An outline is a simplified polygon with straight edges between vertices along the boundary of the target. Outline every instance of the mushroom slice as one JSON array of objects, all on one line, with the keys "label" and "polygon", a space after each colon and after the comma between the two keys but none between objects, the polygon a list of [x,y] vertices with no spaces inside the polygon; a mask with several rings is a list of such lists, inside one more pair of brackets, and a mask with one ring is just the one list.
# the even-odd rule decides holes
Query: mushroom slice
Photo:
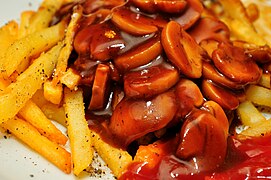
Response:
[{"label": "mushroom slice", "polygon": [[133,141],[145,135],[150,132],[153,132],[157,130],[161,129],[167,125],[173,118],[177,109],[177,106],[175,100],[175,95],[173,91],[170,91],[160,94],[152,99],[148,100],[141,100],[128,98],[124,98],[116,107],[114,111],[110,120],[109,126],[109,130],[118,140],[118,141],[123,143],[124,147],[126,147]]},{"label": "mushroom slice", "polygon": [[207,101],[202,105],[202,109],[206,110],[212,114],[219,122],[221,126],[222,127],[223,127],[225,134],[226,138],[228,136],[229,132],[229,122],[227,117],[224,111],[221,106],[217,103],[213,101]]},{"label": "mushroom slice", "polygon": [[239,104],[239,101],[237,97],[230,91],[215,84],[209,80],[206,80],[206,79],[202,81],[202,91],[206,98],[210,100],[212,100],[216,102],[223,108],[229,110],[233,110],[237,108]]},{"label": "mushroom slice", "polygon": [[201,16],[202,12],[203,12],[204,8],[200,0],[186,0],[187,2],[187,6],[185,11],[179,16],[171,18],[171,20],[178,22],[185,30],[189,28],[196,23]]},{"label": "mushroom slice", "polygon": [[108,60],[116,55],[119,51],[125,47],[125,43],[121,36],[119,32],[113,25],[113,24],[108,21],[99,24],[91,25],[90,25],[85,28],[84,28],[76,34],[74,42],[74,47],[77,53],[82,54],[90,54],[90,58],[93,59],[97,60],[104,61]]},{"label": "mushroom slice", "polygon": [[143,0],[131,0],[132,3],[137,7],[143,11],[147,12],[148,13],[155,13],[159,12],[170,13],[176,14],[174,13],[181,13],[185,8],[187,4],[188,3],[184,0]]},{"label": "mushroom slice", "polygon": [[235,47],[229,44],[224,43],[220,43],[218,47],[212,54],[212,58],[215,65],[218,70],[224,75],[233,81],[240,83],[249,83],[256,82],[260,79],[262,72],[258,65],[248,56],[245,54],[244,49],[237,47]]},{"label": "mushroom slice", "polygon": [[213,170],[220,166],[224,161],[226,155],[227,147],[227,136],[225,136],[224,130],[221,126],[220,122],[210,113],[204,110],[194,109],[187,117],[181,129],[180,134],[180,143],[178,147],[176,152],[176,156],[184,160],[188,161],[188,164],[194,167],[195,173]]},{"label": "mushroom slice", "polygon": [[116,66],[120,71],[124,72],[137,67],[144,65],[148,63],[154,59],[160,54],[162,53],[162,46],[160,40],[160,36],[156,36],[153,38],[149,39],[146,43],[142,44],[139,45],[120,55],[114,59],[114,62]]},{"label": "mushroom slice", "polygon": [[203,104],[204,100],[203,96],[199,88],[193,81],[186,79],[181,79],[178,83],[175,88],[176,100],[177,98],[179,106],[178,108],[177,117],[183,118],[196,107],[200,107]]},{"label": "mushroom slice", "polygon": [[183,28],[178,23],[174,21],[170,21],[164,29],[163,28],[162,35],[162,39],[161,37],[163,47],[169,60],[176,66],[178,67],[183,74],[190,78],[197,78],[201,77],[202,73],[202,60],[205,55],[206,57],[206,53],[196,42],[189,34],[185,32]]},{"label": "mushroom slice", "polygon": [[177,83],[179,79],[179,74],[177,70],[175,68],[168,64],[160,64],[162,65],[153,66],[147,69],[139,70],[141,71],[133,71],[126,74],[125,73],[124,80],[124,89],[126,96],[134,98],[148,98],[166,91]]},{"label": "mushroom slice", "polygon": [[89,110],[95,110],[102,109],[105,105],[107,100],[108,82],[109,82],[110,70],[109,66],[108,66],[104,64],[99,64],[97,67],[93,84],[92,89],[92,93],[90,103],[88,107]]},{"label": "mushroom slice", "polygon": [[203,76],[205,79],[209,79],[214,82],[223,86],[233,89],[240,89],[244,88],[245,84],[238,83],[233,81],[226,77],[222,74],[211,64],[207,62],[203,62]]},{"label": "mushroom slice", "polygon": [[[112,13],[112,17],[111,19],[114,24],[119,28],[124,31],[134,35],[145,35],[153,33],[159,30],[158,29],[155,25],[152,25],[154,20],[151,18],[138,13],[133,12],[127,8],[125,7],[118,7],[120,8],[115,8]],[[145,20],[145,23],[141,22],[141,18]],[[149,23],[146,23],[146,21],[149,21]]]}]

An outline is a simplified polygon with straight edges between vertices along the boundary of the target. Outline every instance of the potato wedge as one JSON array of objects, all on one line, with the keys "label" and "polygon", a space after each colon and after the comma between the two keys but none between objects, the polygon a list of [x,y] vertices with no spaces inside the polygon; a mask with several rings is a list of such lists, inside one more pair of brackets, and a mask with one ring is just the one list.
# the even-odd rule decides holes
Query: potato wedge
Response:
[{"label": "potato wedge", "polygon": [[82,90],[74,91],[64,88],[64,107],[66,116],[68,132],[68,135],[70,139],[70,143],[72,156],[73,168],[73,173],[78,176],[78,175],[92,163],[92,161],[94,150],[91,145],[90,132],[85,116],[83,98],[83,94]]},{"label": "potato wedge", "polygon": [[2,124],[4,125],[3,126],[19,139],[25,143],[27,145],[47,159],[54,164],[64,172],[68,174],[71,172],[71,157],[70,153],[60,146],[53,142],[52,142],[45,137],[40,134],[32,125],[25,121],[16,117],[13,119],[11,119]]},{"label": "potato wedge", "polygon": [[0,60],[0,68],[2,75],[6,78],[7,78],[16,70],[19,65],[24,59],[28,59],[41,53],[49,49],[59,42],[64,36],[65,28],[67,23],[63,21],[58,24],[49,28],[47,28],[43,30],[29,35],[24,38],[18,40],[11,45],[7,50],[4,57]]},{"label": "potato wedge", "polygon": [[19,112],[19,115],[23,117],[23,119],[24,119],[35,127],[40,133],[41,134],[46,137],[50,140],[56,143],[61,145],[65,145],[68,139],[52,122],[48,119],[42,111],[33,101],[29,100],[25,105]]},{"label": "potato wedge", "polygon": [[33,95],[37,90],[41,88],[43,83],[47,80],[47,78],[51,76],[55,67],[59,53],[62,47],[62,44],[59,44],[56,46],[46,53],[45,53],[35,60],[33,64],[23,73],[18,76],[17,81],[9,85],[3,92],[0,96],[0,112],[1,116],[0,118],[0,122],[4,122],[14,117],[18,112],[26,103]]},{"label": "potato wedge", "polygon": [[101,139],[100,135],[93,131],[91,131],[91,140],[93,143],[93,145],[97,152],[105,162],[117,178],[121,176],[124,171],[125,173],[125,171],[127,167],[132,161],[132,157],[127,151],[113,147],[105,142]]}]

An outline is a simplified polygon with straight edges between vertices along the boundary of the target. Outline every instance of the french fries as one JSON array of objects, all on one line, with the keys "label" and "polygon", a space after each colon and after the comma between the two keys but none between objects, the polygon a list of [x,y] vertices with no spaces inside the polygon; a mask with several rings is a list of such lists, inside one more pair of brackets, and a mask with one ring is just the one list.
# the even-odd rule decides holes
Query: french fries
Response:
[{"label": "french fries", "polygon": [[70,90],[66,88],[64,90],[64,107],[66,115],[67,125],[68,131],[68,135],[70,139],[71,148],[73,165],[73,172],[76,176],[77,175],[89,166],[92,162],[93,154],[93,150],[91,146],[90,131],[87,122],[85,118],[83,98],[83,95],[81,90],[75,91]]},{"label": "french fries", "polygon": [[[89,127],[86,118],[83,91],[80,85],[81,75],[69,63],[74,46],[73,42],[83,16],[83,9],[81,1],[66,14],[72,16],[63,18],[58,24],[53,19],[63,4],[74,2],[70,0],[44,0],[37,11],[26,11],[21,14],[21,20],[19,24],[15,21],[11,21],[0,29],[0,37],[1,41],[0,48],[0,129],[6,129],[23,142],[67,174],[72,172],[77,177],[92,164],[95,150],[118,179],[126,171],[128,166],[134,162],[149,162],[148,167],[154,167],[161,157],[156,156],[164,152],[155,143],[145,146],[140,146],[134,160],[127,150],[114,147],[102,139],[101,135]],[[253,136],[257,137],[271,133],[271,120],[267,120],[257,106],[266,106],[271,108],[270,74],[266,73],[262,75],[261,79],[252,85],[246,86],[245,97],[236,110],[242,124],[248,128],[240,133],[244,136]],[[264,45],[268,42],[258,34],[240,0],[220,0],[225,12],[221,18],[230,28],[233,39],[241,40],[259,45]],[[107,61],[97,61],[96,73],[93,77],[92,92],[88,111],[96,112],[101,106],[105,100],[103,94],[107,92],[107,84],[102,84],[102,90],[98,88],[96,81],[106,78],[105,82],[114,75],[120,78],[125,77],[125,73],[114,71],[113,66],[109,66]],[[166,126],[155,132],[148,132],[160,139],[166,132]],[[111,46],[110,38],[114,38],[116,34],[113,30],[105,33],[107,43]],[[56,126],[54,120],[66,128],[67,136]],[[103,47],[99,47],[97,51],[104,48],[111,58],[118,54]],[[84,55],[91,56],[94,47],[89,46],[86,40],[86,48],[91,50]],[[97,76],[97,69],[105,66],[105,73],[100,73],[101,76]],[[158,108],[154,106],[152,110],[147,110],[150,115]],[[70,148],[70,153],[65,147],[68,140]],[[99,44],[97,39],[92,40],[100,46],[105,46]],[[176,102],[176,109],[182,106]],[[133,113],[140,116],[135,108]],[[163,28],[156,24],[151,26],[155,27]],[[98,109],[92,104],[99,104]],[[82,63],[84,67],[91,65]],[[231,83],[239,84],[238,80]],[[92,23],[90,17],[87,23]],[[121,100],[116,100],[114,106]],[[99,99],[94,95],[100,94]],[[113,44],[111,48],[118,48]],[[99,13],[98,18],[104,15]],[[185,48],[181,51],[190,51]],[[158,137],[159,131],[162,135]],[[138,77],[146,72],[142,72]],[[172,96],[177,95],[172,92]],[[162,108],[157,110],[162,112]],[[236,10],[231,11],[232,7]],[[79,58],[81,54],[77,53]],[[148,22],[148,18],[144,21]]]},{"label": "french fries", "polygon": [[49,140],[45,137],[40,134],[34,127],[25,121],[16,117],[6,122],[2,125],[18,138],[29,146],[47,159],[58,167],[64,172],[66,173],[70,173],[71,171],[71,157],[70,153],[60,146],[53,142]]},{"label": "french fries", "polygon": [[82,11],[83,11],[82,7],[78,6],[76,6],[72,15],[71,16],[71,20],[67,28],[66,35],[64,41],[64,45],[63,49],[62,49],[59,57],[58,60],[56,68],[55,75],[53,79],[53,84],[56,85],[59,81],[60,79],[63,75],[67,68],[68,64],[68,60],[71,52],[73,48],[73,41],[75,33],[74,33],[78,27],[78,23],[82,15]]},{"label": "french fries", "polygon": [[28,59],[32,57],[32,56],[36,56],[52,47],[64,37],[66,23],[67,22],[63,21],[56,25],[45,29],[27,36],[14,42],[6,51],[5,56],[1,58],[0,63],[1,73],[4,78],[8,78],[17,68],[21,62],[25,59]]},{"label": "french fries", "polygon": [[44,0],[40,6],[37,12],[31,17],[29,25],[27,29],[27,34],[31,34],[35,32],[39,31],[49,26],[49,24],[52,20],[53,17],[57,11],[61,6],[63,4],[63,0]]},{"label": "french fries", "polygon": [[33,95],[37,90],[41,88],[46,79],[52,75],[59,53],[62,47],[62,44],[59,44],[46,53],[42,54],[39,58],[35,60],[33,64],[17,78],[16,82],[9,85],[3,92],[0,96],[0,113],[1,115],[0,122],[4,122],[14,117],[19,111]]},{"label": "french fries", "polygon": [[49,120],[38,106],[30,100],[25,104],[25,106],[19,111],[19,115],[21,116],[27,121],[35,127],[36,127],[39,132],[50,140],[58,144],[65,145],[68,139],[67,138],[53,123]]}]

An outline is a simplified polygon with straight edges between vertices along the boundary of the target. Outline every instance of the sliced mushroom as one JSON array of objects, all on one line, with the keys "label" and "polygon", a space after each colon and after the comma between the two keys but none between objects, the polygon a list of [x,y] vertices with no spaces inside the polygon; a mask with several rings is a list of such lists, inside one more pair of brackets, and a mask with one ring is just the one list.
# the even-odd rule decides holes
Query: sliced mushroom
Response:
[{"label": "sliced mushroom", "polygon": [[121,142],[122,142],[125,148],[128,145],[133,141],[145,135],[150,132],[153,132],[162,128],[166,126],[172,119],[176,113],[177,107],[175,100],[175,95],[173,91],[169,91],[161,94],[150,100],[138,100],[125,97],[116,107],[114,111],[110,120],[109,129],[112,134]]},{"label": "sliced mushroom", "polygon": [[169,60],[176,66],[178,67],[183,74],[190,78],[197,78],[201,77],[202,73],[202,60],[204,56],[206,56],[205,52],[196,42],[190,35],[186,33],[182,27],[176,22],[172,21],[171,20],[163,30],[162,33],[162,39],[161,37],[163,47]]},{"label": "sliced mushroom", "polygon": [[200,107],[203,104],[204,100],[203,96],[199,88],[193,81],[186,79],[181,79],[176,86],[175,89],[176,98],[179,106],[178,109],[176,116],[179,118],[183,118],[196,107]]},{"label": "sliced mushroom", "polygon": [[205,79],[209,79],[214,82],[223,86],[233,89],[241,89],[245,87],[245,84],[238,83],[233,81],[226,77],[222,74],[211,64],[207,62],[203,62],[203,76]]},{"label": "sliced mushroom", "polygon": [[202,81],[202,92],[207,99],[212,100],[216,102],[223,108],[227,110],[233,110],[237,108],[239,104],[239,100],[238,99],[230,90],[226,90],[226,89],[219,86],[209,80],[206,80],[206,79]]},{"label": "sliced mushroom", "polygon": [[84,28],[76,34],[74,42],[74,47],[77,53],[80,54],[90,54],[92,60],[93,59],[103,61],[107,60],[115,56],[121,49],[125,47],[125,43],[121,37],[118,31],[109,21],[99,24],[91,25]]},{"label": "sliced mushroom", "polygon": [[98,10],[103,8],[110,9],[115,8],[113,7],[119,6],[125,3],[125,1],[123,0],[85,0],[84,5],[84,12],[85,14],[89,14],[94,12]]},{"label": "sliced mushroom", "polygon": [[224,129],[221,125],[219,121],[210,113],[204,110],[194,109],[187,117],[181,129],[180,134],[180,142],[176,152],[176,156],[181,159],[188,161],[188,164],[194,168],[195,173],[213,170],[220,166],[224,161],[226,155],[227,145],[227,137],[225,137]]},{"label": "sliced mushroom", "polygon": [[224,75],[233,81],[240,83],[249,83],[256,82],[260,79],[262,72],[261,70],[255,62],[250,57],[245,54],[244,49],[237,47],[235,47],[227,43],[221,43],[215,51],[213,52],[212,57],[214,63],[217,69]]},{"label": "sliced mushroom", "polygon": [[[131,34],[136,35],[144,35],[153,33],[157,31],[158,29],[153,23],[154,20],[151,18],[138,13],[133,12],[129,9],[128,8],[123,6],[124,7],[115,8],[112,13],[112,17],[111,19],[114,24],[122,30]],[[144,23],[140,20],[144,19],[145,21],[145,23]],[[146,21],[149,21],[149,23],[146,23]]]},{"label": "sliced mushroom", "polygon": [[157,66],[153,66],[147,69],[145,69],[138,71],[133,71],[125,74],[124,79],[124,89],[126,96],[136,98],[146,98],[151,97],[158,94],[166,91],[177,83],[179,79],[179,74],[177,70],[173,67],[170,65],[166,64],[162,64]]},{"label": "sliced mushroom", "polygon": [[185,29],[185,30],[189,28],[196,23],[199,18],[201,17],[201,13],[202,13],[204,9],[202,4],[200,0],[186,0],[187,2],[187,7],[185,11],[179,16],[175,17],[173,17],[170,19],[177,22],[183,27],[181,28]]},{"label": "sliced mushroom", "polygon": [[221,21],[220,20],[215,18],[205,17],[206,18],[201,18],[197,24],[190,29],[189,30],[189,34],[199,43],[204,40],[206,40],[210,39],[215,40],[219,42],[228,42],[229,40],[230,35],[230,31],[228,27]]},{"label": "sliced mushroom", "polygon": [[199,44],[207,53],[209,56],[210,57],[212,57],[212,54],[214,50],[218,48],[219,42],[215,40],[209,39],[205,39],[207,40],[202,40]]},{"label": "sliced mushroom", "polygon": [[105,105],[107,101],[108,93],[108,81],[109,83],[110,70],[108,66],[104,64],[99,64],[97,67],[93,84],[92,88],[92,92],[91,99],[90,103],[88,107],[89,110],[95,110],[102,109]]},{"label": "sliced mushroom", "polygon": [[146,64],[153,60],[159,55],[162,53],[162,46],[160,40],[160,36],[155,36],[147,41],[146,43],[142,44],[139,45],[122,54],[118,56],[114,59],[114,62],[116,66],[120,71],[124,72],[129,70]]},{"label": "sliced mushroom", "polygon": [[185,9],[187,2],[184,0],[144,0],[146,1],[138,0],[131,0],[131,1],[135,6],[148,13],[155,13],[159,12],[170,13],[176,14],[174,13],[180,13]]},{"label": "sliced mushroom", "polygon": [[207,101],[202,105],[202,109],[206,110],[212,114],[220,124],[223,129],[224,129],[225,135],[227,137],[229,133],[229,122],[227,117],[224,111],[221,106],[217,103],[213,101]]}]

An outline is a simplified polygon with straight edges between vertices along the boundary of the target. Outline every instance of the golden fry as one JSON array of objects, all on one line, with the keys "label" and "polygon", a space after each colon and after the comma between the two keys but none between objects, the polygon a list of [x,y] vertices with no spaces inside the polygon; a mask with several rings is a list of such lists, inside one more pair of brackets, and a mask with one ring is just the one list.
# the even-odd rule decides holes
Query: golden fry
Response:
[{"label": "golden fry", "polygon": [[61,51],[60,56],[59,56],[57,65],[54,78],[53,79],[53,84],[57,84],[65,71],[66,71],[70,54],[73,48],[73,41],[76,30],[78,27],[78,23],[82,15],[82,12],[83,10],[81,6],[76,6],[72,15],[71,16],[71,20],[67,28],[64,41],[64,45],[65,45]]},{"label": "golden fry", "polygon": [[30,20],[31,18],[35,13],[35,11],[28,10],[30,11],[25,11],[21,13],[20,20],[19,30],[18,35],[18,39],[25,37],[27,34],[28,36],[28,29],[30,24]]},{"label": "golden fry", "polygon": [[28,59],[33,56],[37,55],[49,49],[56,44],[64,37],[64,33],[66,25],[66,22],[63,21],[58,24],[49,28],[43,30],[29,35],[24,38],[18,40],[13,43],[7,50],[4,57],[0,60],[0,66],[2,75],[6,78],[9,76],[16,70],[20,63],[26,59]]},{"label": "golden fry", "polygon": [[49,140],[45,137],[40,134],[34,127],[27,122],[18,118],[14,118],[16,119],[11,119],[7,121],[3,124],[6,129],[7,129],[18,138],[34,150],[36,151],[55,165],[67,174],[71,172],[71,157],[70,153],[65,150],[65,149],[53,142]]},{"label": "golden fry", "polygon": [[52,21],[53,17],[55,14],[60,8],[63,3],[63,0],[43,0],[43,1],[38,10],[35,14],[31,17],[29,26],[27,32],[28,30],[28,34],[30,34],[41,30],[49,26],[49,23]]},{"label": "golden fry", "polygon": [[91,148],[90,130],[88,127],[87,120],[86,122],[85,116],[83,98],[83,92],[80,90],[76,91],[72,91],[65,87],[64,92],[64,107],[66,115],[67,125],[68,131],[68,135],[70,139],[70,144],[71,148],[72,158],[74,168],[73,171],[75,175],[77,175],[89,166],[92,162],[93,155],[94,151],[92,147]]},{"label": "golden fry", "polygon": [[9,85],[0,96],[0,111],[1,117],[0,122],[4,122],[14,117],[18,112],[26,103],[33,95],[37,90],[41,88],[43,83],[52,75],[61,47],[62,49],[62,44],[59,44],[46,53],[45,53],[38,58],[34,62],[28,69],[18,76],[17,81]]},{"label": "golden fry", "polygon": [[50,140],[56,143],[63,145],[65,145],[68,139],[67,138],[50,120],[46,117],[42,111],[33,101],[29,100],[25,105],[19,112],[20,117],[21,116],[27,121],[35,127],[36,127],[39,132]]},{"label": "golden fry", "polygon": [[240,0],[220,0],[219,2],[221,3],[224,9],[225,14],[226,12],[226,17],[221,18],[229,27],[233,36],[239,40],[243,40],[258,45],[265,45],[267,42],[256,32],[255,28],[249,19],[244,6],[243,5]]},{"label": "golden fry", "polygon": [[101,157],[112,171],[113,173],[117,178],[121,176],[124,171],[125,173],[125,171],[127,167],[132,161],[132,157],[127,151],[113,147],[105,142],[101,139],[100,135],[93,131],[91,131],[91,140],[93,143],[93,145],[96,150]]},{"label": "golden fry", "polygon": [[5,53],[8,48],[18,37],[18,30],[19,28],[17,22],[13,21],[11,21],[7,23],[7,24],[0,28],[0,37],[1,41],[0,46],[1,51],[0,52],[0,64],[4,61],[6,60],[3,58]]},{"label": "golden fry", "polygon": [[252,127],[245,130],[241,132],[241,136],[242,135],[250,137],[260,137],[271,133],[271,120],[265,120],[265,121],[255,124],[256,125]]},{"label": "golden fry", "polygon": [[259,105],[271,107],[271,90],[260,86],[254,85],[250,85],[246,91],[246,95],[248,100],[249,100],[257,105]]},{"label": "golden fry", "polygon": [[259,123],[262,122],[266,121],[265,117],[261,114],[259,110],[249,101],[245,101],[241,103],[237,109],[237,112],[240,119],[243,125],[251,127],[253,127]]},{"label": "golden fry", "polygon": [[44,104],[41,108],[41,109],[45,115],[46,117],[59,123],[65,127],[66,127],[66,120],[64,108],[63,106],[59,107],[60,106],[47,102],[49,103]]},{"label": "golden fry", "polygon": [[54,104],[55,104],[59,105],[62,99],[63,95],[63,89],[62,84],[58,84],[54,85],[51,80],[50,82],[49,80],[44,83],[44,95],[45,99],[46,99],[50,102]]}]

